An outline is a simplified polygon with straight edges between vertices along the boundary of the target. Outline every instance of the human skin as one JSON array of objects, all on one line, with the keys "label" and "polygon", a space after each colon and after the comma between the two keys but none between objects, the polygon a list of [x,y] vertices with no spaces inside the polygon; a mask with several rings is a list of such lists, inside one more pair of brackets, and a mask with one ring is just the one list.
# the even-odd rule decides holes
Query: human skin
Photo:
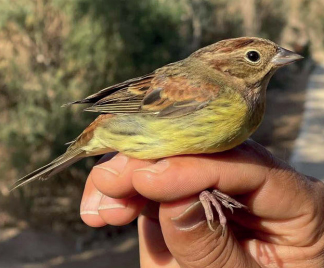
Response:
[{"label": "human skin", "polygon": [[[272,155],[260,145],[250,140],[235,148],[226,152],[209,155],[194,155],[170,157],[157,163],[129,158],[119,154],[109,161],[103,160],[93,168],[87,180],[81,204],[81,216],[84,222],[90,226],[97,227],[107,225],[124,225],[138,217],[141,268],[166,267],[285,267],[324,267],[324,183],[299,173],[282,161]],[[204,212],[197,200],[200,191],[215,188],[233,197],[247,206],[249,211],[235,209],[233,214],[226,210],[228,224],[224,237],[216,215],[213,227],[217,231],[211,232],[204,218]],[[150,200],[156,201],[155,206]]]}]

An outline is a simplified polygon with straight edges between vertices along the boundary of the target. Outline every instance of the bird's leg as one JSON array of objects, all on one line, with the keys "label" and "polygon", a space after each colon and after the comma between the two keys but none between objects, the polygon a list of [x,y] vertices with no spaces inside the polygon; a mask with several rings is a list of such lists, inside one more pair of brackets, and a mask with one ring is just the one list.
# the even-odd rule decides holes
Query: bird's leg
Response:
[{"label": "bird's leg", "polygon": [[229,196],[217,190],[212,190],[214,191],[210,192],[206,190],[206,191],[201,192],[199,196],[200,201],[204,208],[207,221],[210,230],[215,231],[212,226],[211,224],[214,220],[212,205],[216,210],[219,216],[220,225],[222,226],[222,235],[226,234],[225,233],[226,223],[227,221],[221,207],[221,203],[225,207],[231,210],[232,214],[233,212],[233,208],[242,208],[247,209],[247,207]]},{"label": "bird's leg", "polygon": [[212,192],[212,193],[217,199],[218,200],[223,204],[223,206],[231,210],[232,214],[234,212],[233,209],[234,208],[243,208],[247,210],[248,210],[247,206],[246,206],[239,202],[227,195],[215,189]]}]

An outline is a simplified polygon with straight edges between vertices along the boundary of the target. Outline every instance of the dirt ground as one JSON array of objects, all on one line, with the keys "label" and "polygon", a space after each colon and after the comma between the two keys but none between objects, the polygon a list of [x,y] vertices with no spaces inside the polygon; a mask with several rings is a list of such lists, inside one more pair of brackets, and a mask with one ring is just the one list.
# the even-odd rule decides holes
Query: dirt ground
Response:
[{"label": "dirt ground", "polygon": [[95,242],[93,241],[91,246],[83,250],[79,248],[81,241],[71,237],[65,237],[53,232],[47,231],[42,231],[26,228],[27,229],[13,228],[1,229],[0,240],[0,268],[48,268],[52,267],[59,268],[90,268],[88,267],[103,268],[112,267],[117,268],[128,267],[132,268],[139,267],[138,244],[137,234],[135,229],[113,238],[101,240],[95,234],[93,238],[98,240]]},{"label": "dirt ground", "polygon": [[[93,230],[89,227],[89,231],[84,235],[77,235],[69,234],[65,235],[50,231],[41,231],[29,228],[24,222],[13,227],[8,226],[0,228],[0,268],[40,268],[53,267],[57,268],[90,267],[100,268],[107,267],[127,267],[132,268],[139,267],[138,244],[138,240],[135,227],[120,229],[122,234],[118,234],[114,237],[107,238],[104,228]],[[284,73],[279,73],[278,76],[283,75],[285,83],[285,89],[279,89],[279,86],[272,86],[268,93],[266,114],[263,122],[258,131],[253,135],[253,139],[265,146],[278,157],[284,160],[288,161],[291,152],[301,123],[305,97],[305,89],[311,64],[307,68],[303,68],[303,71],[294,70],[295,75],[288,76]],[[0,227],[2,221],[11,222],[5,219],[8,215],[0,214]]]}]

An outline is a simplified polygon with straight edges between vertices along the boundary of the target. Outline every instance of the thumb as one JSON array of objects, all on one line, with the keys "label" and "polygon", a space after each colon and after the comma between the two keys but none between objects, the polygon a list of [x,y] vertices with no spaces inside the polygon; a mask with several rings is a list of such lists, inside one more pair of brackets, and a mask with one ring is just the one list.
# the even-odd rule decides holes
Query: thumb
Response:
[{"label": "thumb", "polygon": [[244,249],[240,245],[227,225],[225,235],[222,235],[222,228],[217,220],[217,216],[215,215],[216,220],[213,222],[214,233],[209,228],[206,221],[204,210],[200,202],[194,198],[190,198],[176,202],[161,204],[159,215],[163,236],[166,244],[169,250],[181,267],[242,267],[260,267]]}]

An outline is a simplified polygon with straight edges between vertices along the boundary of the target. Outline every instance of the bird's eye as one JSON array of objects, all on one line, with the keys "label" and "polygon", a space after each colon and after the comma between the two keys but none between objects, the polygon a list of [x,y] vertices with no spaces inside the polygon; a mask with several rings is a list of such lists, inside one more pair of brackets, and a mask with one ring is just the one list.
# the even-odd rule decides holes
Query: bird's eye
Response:
[{"label": "bird's eye", "polygon": [[246,54],[247,59],[252,62],[258,62],[260,59],[260,54],[256,51],[248,51]]}]

